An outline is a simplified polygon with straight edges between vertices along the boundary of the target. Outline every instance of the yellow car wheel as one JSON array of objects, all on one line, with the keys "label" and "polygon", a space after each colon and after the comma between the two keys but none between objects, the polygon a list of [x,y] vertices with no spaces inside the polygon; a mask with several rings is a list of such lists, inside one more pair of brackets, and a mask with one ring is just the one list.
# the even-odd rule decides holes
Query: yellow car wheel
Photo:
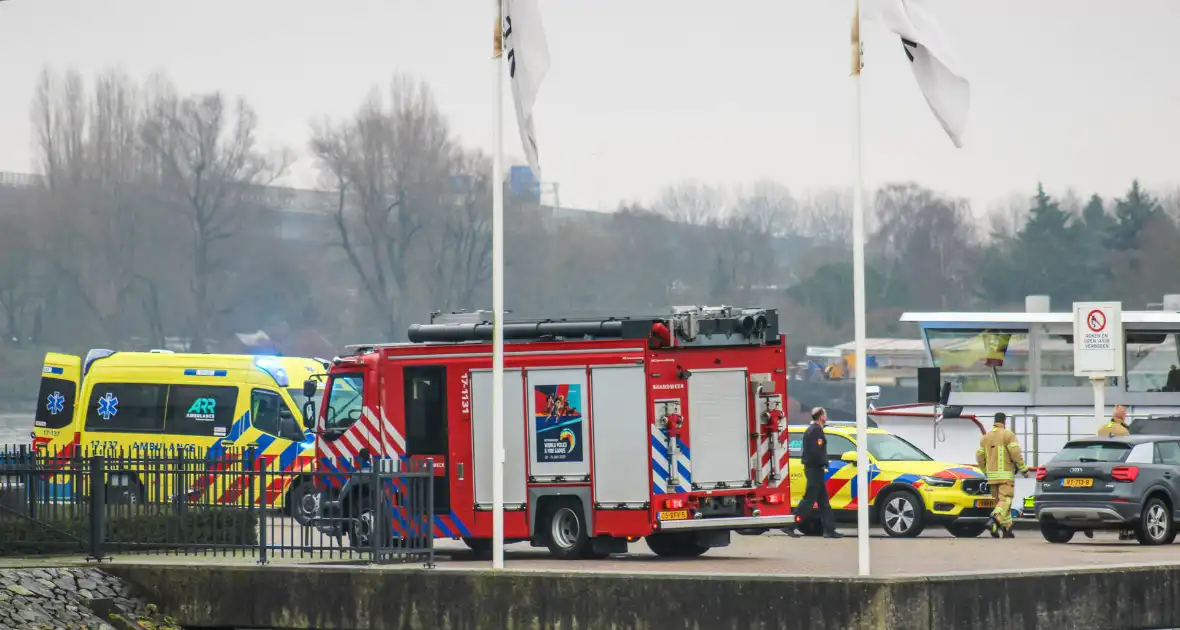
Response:
[{"label": "yellow car wheel", "polygon": [[880,523],[890,537],[916,537],[922,532],[925,526],[925,508],[921,500],[912,492],[905,490],[894,490],[884,497],[880,509]]}]

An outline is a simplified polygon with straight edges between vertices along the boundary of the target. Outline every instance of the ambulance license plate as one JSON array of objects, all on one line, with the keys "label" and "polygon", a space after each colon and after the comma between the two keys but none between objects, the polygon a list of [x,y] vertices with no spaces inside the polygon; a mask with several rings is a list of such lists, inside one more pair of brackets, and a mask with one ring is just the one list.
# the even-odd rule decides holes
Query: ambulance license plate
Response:
[{"label": "ambulance license plate", "polygon": [[663,511],[659,512],[659,520],[663,521],[678,520],[684,520],[688,518],[688,510],[679,510],[677,511]]},{"label": "ambulance license plate", "polygon": [[995,506],[995,499],[981,499],[975,501],[975,507],[982,508],[990,508]]},{"label": "ambulance license plate", "polygon": [[1063,487],[1076,487],[1081,488],[1092,487],[1093,483],[1093,479],[1089,478],[1067,478],[1063,480]]}]

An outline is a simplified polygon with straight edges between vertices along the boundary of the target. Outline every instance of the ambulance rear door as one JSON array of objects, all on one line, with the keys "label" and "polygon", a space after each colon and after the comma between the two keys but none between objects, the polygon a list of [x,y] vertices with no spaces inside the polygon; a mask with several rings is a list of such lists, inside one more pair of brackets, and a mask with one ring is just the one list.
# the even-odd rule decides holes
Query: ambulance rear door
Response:
[{"label": "ambulance rear door", "polygon": [[59,454],[74,443],[76,428],[74,422],[76,397],[80,386],[82,361],[79,356],[50,352],[45,356],[34,418],[33,443],[36,448],[49,455]]}]

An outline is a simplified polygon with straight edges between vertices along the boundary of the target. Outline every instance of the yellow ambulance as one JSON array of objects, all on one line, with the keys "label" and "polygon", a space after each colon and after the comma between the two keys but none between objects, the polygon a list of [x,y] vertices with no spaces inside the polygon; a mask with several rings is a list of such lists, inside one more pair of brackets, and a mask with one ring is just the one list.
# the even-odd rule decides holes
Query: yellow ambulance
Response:
[{"label": "yellow ambulance", "polygon": [[[69,458],[76,450],[81,456],[106,455],[114,457],[183,457],[211,464],[252,447],[276,475],[267,492],[268,506],[287,509],[302,525],[316,514],[315,495],[309,474],[314,460],[314,438],[302,425],[303,382],[326,368],[321,360],[290,357],[92,350],[84,361],[76,356],[48,352],[45,359],[34,426],[34,445],[45,454]],[[108,477],[108,496],[134,502],[161,501],[175,493],[168,475],[113,470]],[[184,490],[203,494],[202,500],[220,502],[241,500],[242,484],[217,475],[203,487]],[[67,474],[52,480],[54,494],[63,498],[72,494]],[[261,502],[261,488],[256,488],[255,501]]]}]

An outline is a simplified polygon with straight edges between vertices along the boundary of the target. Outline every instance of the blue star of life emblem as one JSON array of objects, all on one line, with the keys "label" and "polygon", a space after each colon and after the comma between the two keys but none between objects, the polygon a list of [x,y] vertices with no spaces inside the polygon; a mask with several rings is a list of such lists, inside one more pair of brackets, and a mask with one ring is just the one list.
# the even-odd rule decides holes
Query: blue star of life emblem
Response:
[{"label": "blue star of life emblem", "polygon": [[119,402],[118,398],[108,391],[98,402],[98,413],[104,420],[108,420],[117,414],[117,406]]},{"label": "blue star of life emblem", "polygon": [[64,404],[65,398],[57,391],[55,391],[47,397],[47,409],[51,415],[56,415],[64,410]]}]

